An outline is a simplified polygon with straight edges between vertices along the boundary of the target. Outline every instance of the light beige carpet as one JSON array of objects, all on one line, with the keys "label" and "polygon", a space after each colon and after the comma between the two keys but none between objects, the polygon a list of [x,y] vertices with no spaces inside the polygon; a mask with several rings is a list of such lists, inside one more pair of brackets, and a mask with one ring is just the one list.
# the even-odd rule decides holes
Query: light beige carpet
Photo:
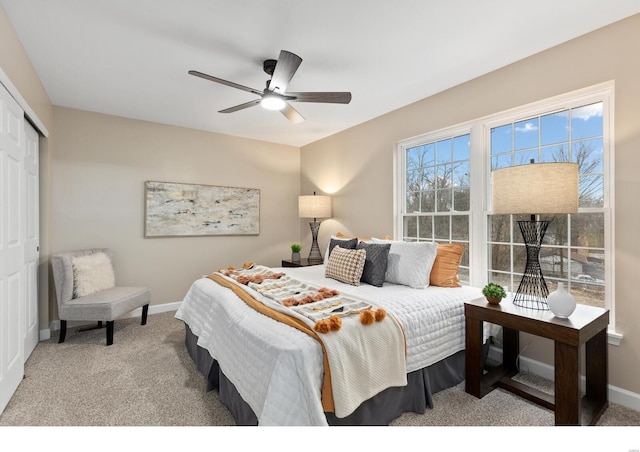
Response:
[{"label": "light beige carpet", "polygon": [[[69,328],[65,344],[57,344],[57,334],[50,340],[39,343],[25,365],[25,377],[0,418],[1,426],[234,426],[234,421],[229,411],[219,400],[215,391],[207,392],[205,379],[197,370],[187,353],[184,343],[184,325],[170,312],[149,316],[147,325],[141,327],[138,317],[116,321],[113,346],[105,347],[105,329],[80,332]],[[553,425],[552,412],[499,389],[479,400],[467,394],[463,384],[435,394],[434,408],[423,414],[406,413],[392,422],[391,426],[476,426],[528,426],[549,427]],[[640,413],[612,404],[599,421],[598,426],[630,426],[625,432],[640,433],[633,426],[640,426]],[[553,390],[553,383],[530,374],[522,374],[521,378],[549,392]],[[640,447],[640,443],[628,445],[625,451]],[[450,436],[456,430],[446,429]]]}]

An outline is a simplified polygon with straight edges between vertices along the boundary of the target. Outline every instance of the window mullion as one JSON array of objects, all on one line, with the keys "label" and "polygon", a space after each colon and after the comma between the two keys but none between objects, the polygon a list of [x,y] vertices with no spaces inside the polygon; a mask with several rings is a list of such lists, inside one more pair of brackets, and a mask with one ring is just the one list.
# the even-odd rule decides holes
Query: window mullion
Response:
[{"label": "window mullion", "polygon": [[482,124],[478,122],[472,124],[470,134],[470,209],[469,242],[470,286],[482,287],[486,283],[487,275],[487,260],[488,256],[487,241],[487,210],[486,201],[489,187],[486,176],[491,167],[487,160],[484,150],[486,139]]}]

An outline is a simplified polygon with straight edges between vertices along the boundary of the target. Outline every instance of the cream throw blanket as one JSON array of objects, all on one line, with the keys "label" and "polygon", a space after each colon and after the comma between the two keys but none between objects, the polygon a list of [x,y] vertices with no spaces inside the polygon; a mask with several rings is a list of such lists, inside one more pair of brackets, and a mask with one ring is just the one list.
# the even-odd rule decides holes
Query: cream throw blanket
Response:
[{"label": "cream throw blanket", "polygon": [[[311,303],[288,307],[284,305],[284,300],[293,298],[302,299],[308,294],[317,293],[320,288],[294,279],[286,275],[273,279],[275,273],[268,267],[253,265],[251,268],[231,271],[221,271],[216,274],[240,287],[256,300],[273,309],[300,320],[313,329],[317,321],[337,314],[343,322],[340,330],[317,335],[323,343],[330,370],[335,415],[339,418],[348,416],[364,401],[374,396],[386,388],[406,385],[406,353],[404,332],[395,317],[388,313],[384,319],[365,326],[361,323],[359,313],[364,310],[377,308],[366,301],[344,296],[340,294]],[[256,276],[265,278],[260,282],[238,283],[238,277],[242,281]]]}]

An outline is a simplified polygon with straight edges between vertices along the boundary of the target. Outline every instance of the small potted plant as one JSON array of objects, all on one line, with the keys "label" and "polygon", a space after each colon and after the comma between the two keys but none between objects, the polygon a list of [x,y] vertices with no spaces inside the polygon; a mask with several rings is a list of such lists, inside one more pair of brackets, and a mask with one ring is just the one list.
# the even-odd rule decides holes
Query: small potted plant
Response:
[{"label": "small potted plant", "polygon": [[302,246],[298,243],[293,243],[291,244],[292,258],[291,256],[292,261],[300,261],[300,253]]},{"label": "small potted plant", "polygon": [[489,303],[494,304],[499,304],[502,299],[506,297],[506,293],[503,287],[497,284],[493,283],[488,283],[482,290],[483,295],[484,295]]}]

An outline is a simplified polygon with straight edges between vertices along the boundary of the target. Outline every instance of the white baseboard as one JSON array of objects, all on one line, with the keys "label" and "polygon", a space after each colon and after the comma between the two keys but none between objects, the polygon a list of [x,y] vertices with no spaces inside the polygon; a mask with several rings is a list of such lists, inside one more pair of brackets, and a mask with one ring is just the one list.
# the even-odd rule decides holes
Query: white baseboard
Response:
[{"label": "white baseboard", "polygon": [[[636,411],[640,411],[640,394],[635,393],[612,385],[608,385],[608,399],[610,403],[614,403]],[[519,359],[519,368],[524,371],[528,372],[553,381],[554,379],[554,367],[550,365],[522,356]],[[491,346],[489,352],[489,358],[493,361],[502,362],[502,349]],[[581,375],[581,389],[585,391],[585,377]]]},{"label": "white baseboard", "polygon": [[[150,305],[149,307],[148,314],[154,314],[171,311],[176,311],[180,305],[181,301],[157,305]],[[51,322],[48,329],[40,330],[39,335],[41,341],[51,339],[51,331],[58,331],[60,328],[60,320],[56,320]],[[121,317],[122,318],[140,317],[142,312],[142,308],[138,308]],[[94,323],[96,322],[69,321],[67,324],[68,328],[73,327]]]}]

